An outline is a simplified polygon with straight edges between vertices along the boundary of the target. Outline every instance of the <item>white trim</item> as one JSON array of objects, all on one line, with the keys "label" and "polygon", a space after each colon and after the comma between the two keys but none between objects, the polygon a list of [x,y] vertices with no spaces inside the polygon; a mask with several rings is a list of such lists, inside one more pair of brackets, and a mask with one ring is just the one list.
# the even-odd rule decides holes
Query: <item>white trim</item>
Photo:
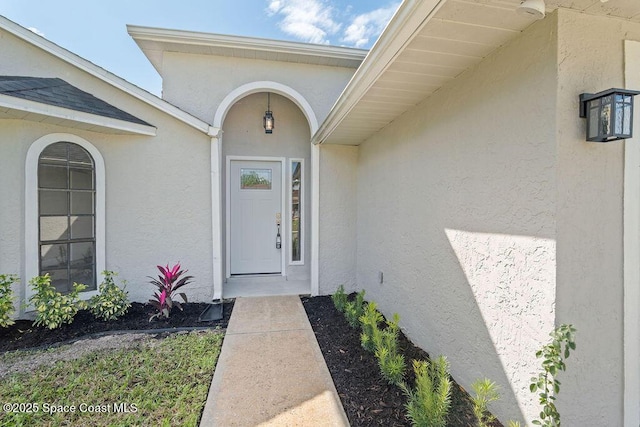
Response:
[{"label": "white trim", "polygon": [[363,60],[368,51],[361,49],[286,41],[249,37],[170,29],[127,25],[127,32],[136,42],[143,41],[148,41],[165,44],[171,44],[172,50],[176,51],[176,45],[185,45],[202,46],[235,50],[242,50],[250,52],[266,52],[299,56],[303,58],[328,58],[351,61],[357,64]]},{"label": "white trim", "polygon": [[319,257],[320,239],[319,228],[320,196],[319,192],[320,186],[320,146],[311,144],[311,171],[312,175],[311,190],[311,275],[311,295],[315,296],[319,295]]},{"label": "white trim", "polygon": [[300,221],[299,225],[300,229],[300,261],[292,261],[293,251],[292,229],[293,223],[291,226],[291,231],[288,236],[290,244],[289,243],[288,259],[289,265],[305,265],[305,252],[304,248],[305,240],[305,236],[304,227],[306,227],[305,208],[304,200],[306,197],[307,190],[305,186],[306,182],[303,175],[306,173],[305,162],[305,158],[289,158],[288,167],[288,179],[289,185],[287,190],[288,192],[288,218],[292,218],[292,206],[293,202],[292,197],[292,184],[293,186],[292,176],[293,172],[292,167],[292,162],[298,162],[301,164],[300,193]]},{"label": "white trim", "polygon": [[[105,165],[101,153],[88,141],[75,135],[63,133],[54,133],[42,137],[32,143],[28,150],[25,162],[25,267],[24,276],[25,295],[27,301],[34,294],[27,282],[39,274],[39,269],[38,202],[38,163],[41,152],[48,146],[57,142],[68,142],[76,144],[87,150],[94,160],[96,183],[95,237],[96,241],[96,280],[98,284],[101,273],[106,269],[105,226],[105,211],[106,207],[105,196],[106,183],[105,178]],[[95,290],[81,293],[82,299],[87,299],[99,292]]]},{"label": "white trim", "polygon": [[221,300],[223,293],[223,286],[224,278],[222,266],[222,249],[221,200],[221,181],[220,177],[221,169],[221,156],[222,134],[216,131],[217,137],[212,137],[211,142],[211,159],[210,163],[211,167],[211,191],[212,247],[212,266],[213,300]]},{"label": "white trim", "polygon": [[[226,218],[225,225],[226,249],[225,247],[226,269],[225,276],[228,280],[231,276],[230,271],[231,270],[230,263],[230,194],[230,167],[231,161],[252,161],[279,162],[281,165],[281,212],[286,214],[281,215],[281,234],[286,236],[288,232],[286,209],[286,198],[284,194],[286,186],[286,158],[282,157],[250,156],[242,156],[228,155],[226,158],[226,171],[225,175],[226,179],[225,192]],[[281,276],[286,276],[286,268],[287,238],[281,240],[282,244],[281,251]]]},{"label": "white trim", "polygon": [[156,136],[156,129],[154,126],[141,124],[102,116],[61,107],[18,98],[11,96],[0,94],[0,109],[4,108],[29,113],[21,119],[30,120],[29,114],[33,114],[38,115],[39,121],[43,120],[42,116],[60,119],[63,121],[75,122],[100,128],[105,128],[121,132],[149,136]]},{"label": "white trim", "polygon": [[289,99],[300,108],[307,119],[310,129],[311,136],[318,130],[318,122],[315,114],[311,106],[305,98],[298,92],[290,87],[277,82],[267,81],[258,81],[245,84],[235,89],[227,95],[219,105],[214,116],[213,128],[221,128],[227,113],[234,104],[239,100],[254,93],[267,92],[275,93],[283,96]]},{"label": "white trim", "polygon": [[209,124],[189,114],[156,96],[140,88],[81,57],[67,50],[0,15],[0,27],[17,37],[38,48],[52,55],[126,93],[202,132],[208,134],[210,129]]},{"label": "white trim", "polygon": [[[624,188],[624,365],[624,427],[640,427],[640,272],[640,265],[638,261],[640,257],[640,138],[638,134],[640,130],[640,112],[635,107],[634,121],[636,125],[635,137],[625,141]],[[640,87],[640,42],[625,40],[625,84],[627,88],[636,89]]]}]

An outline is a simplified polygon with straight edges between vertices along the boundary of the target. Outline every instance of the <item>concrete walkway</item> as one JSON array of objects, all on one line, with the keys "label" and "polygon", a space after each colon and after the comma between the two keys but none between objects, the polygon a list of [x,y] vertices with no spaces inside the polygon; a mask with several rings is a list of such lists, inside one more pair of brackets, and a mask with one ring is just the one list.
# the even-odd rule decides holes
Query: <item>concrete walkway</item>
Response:
[{"label": "concrete walkway", "polygon": [[218,426],[329,426],[336,427],[349,425],[332,380],[300,300],[297,296],[280,296],[274,297],[237,298],[224,341],[200,424],[201,427]]}]

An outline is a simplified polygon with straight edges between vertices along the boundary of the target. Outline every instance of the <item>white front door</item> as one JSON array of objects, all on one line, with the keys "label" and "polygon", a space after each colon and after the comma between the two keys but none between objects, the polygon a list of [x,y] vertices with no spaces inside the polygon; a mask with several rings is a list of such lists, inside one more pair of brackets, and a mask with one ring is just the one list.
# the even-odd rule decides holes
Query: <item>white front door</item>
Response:
[{"label": "white front door", "polygon": [[282,228],[279,224],[281,216],[282,200],[282,165],[280,161],[265,161],[233,160],[230,163],[229,178],[229,190],[230,216],[229,220],[230,258],[230,275],[282,273],[282,250],[277,243],[277,236],[279,231],[281,242],[284,241]]}]

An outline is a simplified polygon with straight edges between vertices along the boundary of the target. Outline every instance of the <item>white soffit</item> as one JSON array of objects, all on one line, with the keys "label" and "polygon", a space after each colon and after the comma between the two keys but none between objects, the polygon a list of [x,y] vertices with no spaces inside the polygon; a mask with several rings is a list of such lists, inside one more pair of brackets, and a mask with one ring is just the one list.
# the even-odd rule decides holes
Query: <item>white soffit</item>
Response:
[{"label": "white soffit", "polygon": [[209,55],[288,62],[316,65],[352,68],[357,68],[365,57],[368,50],[341,47],[247,37],[178,30],[127,25],[128,32],[156,69],[162,76],[162,58],[164,52],[175,52],[193,54]]},{"label": "white soffit", "polygon": [[0,119],[14,119],[25,120],[56,125],[102,133],[115,134],[126,134],[155,136],[157,131],[155,127],[102,116],[61,107],[41,103],[0,94]]},{"label": "white soffit", "polygon": [[[326,119],[312,139],[313,143],[358,145],[468,69],[474,66],[499,47],[505,44],[533,23],[535,19],[515,13],[521,0],[405,0],[343,92]],[[603,4],[600,0],[546,0],[548,13],[560,7],[597,15],[605,15],[640,22],[640,0],[612,0]]]}]

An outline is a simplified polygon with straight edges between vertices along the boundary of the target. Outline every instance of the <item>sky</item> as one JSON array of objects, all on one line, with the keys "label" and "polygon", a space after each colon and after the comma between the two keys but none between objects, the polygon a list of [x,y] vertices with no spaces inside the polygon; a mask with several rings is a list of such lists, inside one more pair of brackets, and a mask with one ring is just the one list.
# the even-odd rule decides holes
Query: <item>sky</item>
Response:
[{"label": "sky", "polygon": [[168,0],[0,0],[0,14],[24,27],[28,28],[62,47],[159,96],[161,92],[161,78],[126,31],[126,24],[244,36],[362,48],[370,48],[386,25],[399,5],[400,0]]}]

